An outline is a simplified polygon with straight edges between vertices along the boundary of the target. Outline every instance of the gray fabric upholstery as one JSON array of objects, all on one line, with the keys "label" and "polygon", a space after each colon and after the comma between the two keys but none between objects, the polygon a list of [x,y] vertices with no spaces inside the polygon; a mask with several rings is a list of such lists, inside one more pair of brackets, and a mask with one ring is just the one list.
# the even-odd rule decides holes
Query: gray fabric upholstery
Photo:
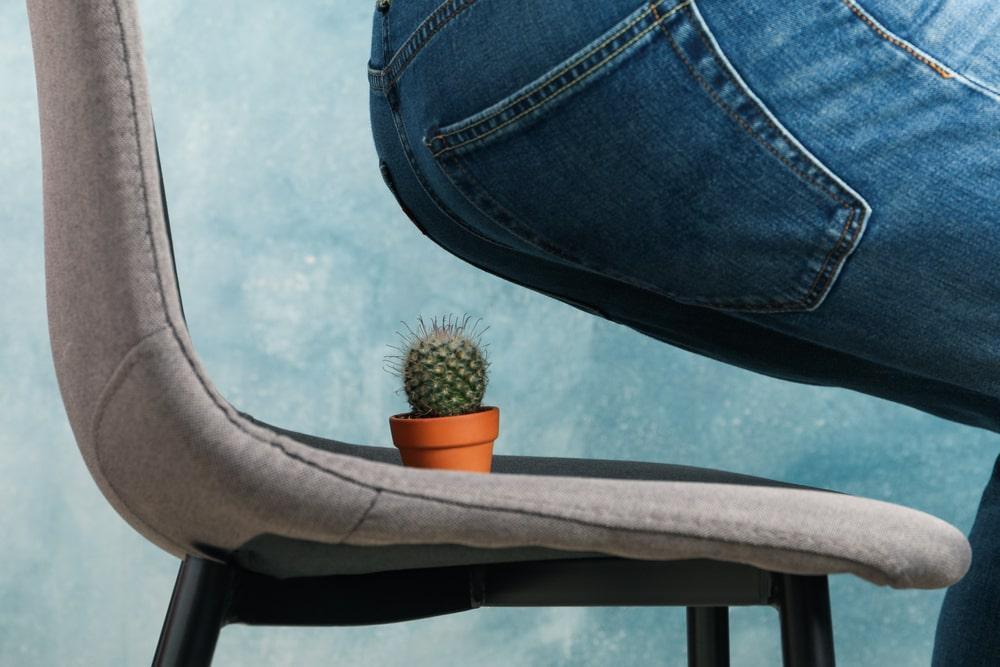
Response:
[{"label": "gray fabric upholstery", "polygon": [[[492,469],[493,473],[567,476],[630,480],[705,482],[820,490],[827,490],[720,470],[673,464],[620,460],[588,459],[580,458],[506,455],[494,454]],[[402,466],[398,448],[387,446],[357,445],[296,432],[262,422],[244,413],[240,414],[255,424],[322,450]]]},{"label": "gray fabric upholstery", "polygon": [[[275,535],[259,535],[234,551],[232,558],[246,569],[282,578],[339,574],[358,574],[390,570],[470,564],[491,563],[606,556],[596,552],[571,552],[537,547],[477,548],[451,544],[421,544],[366,547],[295,540]],[[493,463],[493,472],[504,474],[533,474],[613,479],[706,482],[791,488],[810,488],[726,471],[688,466],[634,461],[501,455],[496,454]],[[353,444],[299,433],[264,423],[244,414],[251,422],[323,450],[402,466],[397,448]]]},{"label": "gray fabric upholstery", "polygon": [[53,358],[72,429],[89,470],[111,504],[141,534],[173,554],[223,555],[262,535],[349,546],[453,544],[480,549],[540,548],[648,559],[712,558],[747,563],[771,570],[807,574],[849,572],[882,586],[928,588],[953,584],[968,568],[971,553],[963,534],[945,522],[918,511],[883,502],[817,490],[707,482],[608,479],[536,474],[480,474],[412,469],[319,448],[251,421],[228,404],[207,378],[183,324],[161,203],[142,42],[132,0],[28,0],[37,76],[42,133],[47,291]]}]

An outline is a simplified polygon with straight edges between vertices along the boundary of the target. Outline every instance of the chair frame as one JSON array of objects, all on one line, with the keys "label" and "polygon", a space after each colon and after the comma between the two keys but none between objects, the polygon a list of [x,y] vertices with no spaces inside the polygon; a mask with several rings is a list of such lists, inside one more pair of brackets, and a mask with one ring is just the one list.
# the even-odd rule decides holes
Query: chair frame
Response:
[{"label": "chair frame", "polygon": [[[141,536],[183,560],[154,659],[154,665],[209,665],[222,627],[228,624],[336,626],[397,622],[490,606],[686,606],[690,666],[729,665],[729,606],[768,605],[778,608],[786,667],[834,665],[828,578],[820,573],[851,573],[875,584],[904,588],[941,588],[959,580],[971,563],[971,548],[961,532],[941,520],[899,505],[816,489],[750,488],[738,483],[559,474],[557,467],[486,476],[403,469],[388,462],[325,449],[310,437],[273,428],[237,411],[214,386],[200,361],[185,324],[174,260],[135,0],[27,0],[38,86],[44,187],[46,297],[55,370],[67,415],[85,464],[108,502]],[[494,562],[429,568],[406,560],[407,569],[319,576],[354,563],[332,559],[311,577],[276,578],[239,564],[237,552],[258,537],[267,535],[319,545],[377,549],[381,546],[455,546],[485,550],[475,555]],[[547,548],[558,561],[524,554],[521,561],[500,563],[500,549]],[[539,260],[537,271],[552,270]]]},{"label": "chair frame", "polygon": [[566,559],[390,571],[366,574],[280,579],[248,571],[235,565],[189,556],[182,561],[153,662],[154,667],[200,667],[210,665],[221,628],[231,624],[303,626],[352,626],[399,622],[488,607],[614,606],[686,606],[688,667],[728,667],[730,660],[728,608],[732,606],[772,605],[779,613],[784,667],[832,667],[835,663],[828,577],[781,574],[742,564],[704,559],[648,561],[613,558]]}]

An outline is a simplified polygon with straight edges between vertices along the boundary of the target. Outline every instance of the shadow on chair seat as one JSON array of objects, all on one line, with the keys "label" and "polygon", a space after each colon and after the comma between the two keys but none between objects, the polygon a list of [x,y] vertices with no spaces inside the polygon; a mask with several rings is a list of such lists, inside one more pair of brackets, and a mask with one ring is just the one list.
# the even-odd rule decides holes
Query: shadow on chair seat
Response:
[{"label": "shadow on chair seat", "polygon": [[[232,552],[231,560],[246,570],[280,578],[293,577],[313,577],[342,574],[361,574],[380,571],[482,564],[584,558],[607,558],[607,553],[566,551],[536,547],[482,549],[456,544],[412,544],[371,547],[306,541],[273,534],[261,534]],[[725,471],[681,465],[635,461],[553,457],[494,455],[493,474],[525,474],[629,480],[699,482],[801,489],[826,490]],[[270,425],[241,412],[255,424],[322,450],[402,466],[397,449],[348,443],[295,432]]]}]

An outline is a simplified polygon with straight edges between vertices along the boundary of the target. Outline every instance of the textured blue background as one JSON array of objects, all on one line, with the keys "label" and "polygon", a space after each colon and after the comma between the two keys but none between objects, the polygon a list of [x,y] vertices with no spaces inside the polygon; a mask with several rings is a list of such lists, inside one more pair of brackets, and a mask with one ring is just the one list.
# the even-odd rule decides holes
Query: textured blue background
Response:
[{"label": "textured blue background", "polygon": [[[847,390],[783,382],[679,350],[484,273],[441,250],[412,227],[380,180],[368,125],[366,66],[372,2],[162,1],[142,5],[151,86],[186,310],[194,341],[222,392],[241,409],[289,428],[361,443],[389,443],[387,415],[407,409],[382,361],[400,320],[454,311],[484,317],[494,367],[486,399],[504,410],[500,452],[632,458],[710,466],[843,490],[921,508],[968,530],[997,447],[997,436]],[[148,665],[178,563],[139,537],[112,511],[91,482],[72,439],[59,398],[48,347],[44,303],[37,112],[26,18],[21,2],[4,2],[0,15],[0,408],[0,665]],[[611,609],[489,610],[392,626],[344,629],[226,629],[217,652],[218,665],[439,665],[474,660],[478,665],[627,664],[685,665],[682,609]],[[839,575],[831,582],[838,656],[844,665],[927,665],[942,591],[893,591]],[[771,609],[736,609],[732,615],[734,665],[773,665],[780,659],[776,615]]]}]

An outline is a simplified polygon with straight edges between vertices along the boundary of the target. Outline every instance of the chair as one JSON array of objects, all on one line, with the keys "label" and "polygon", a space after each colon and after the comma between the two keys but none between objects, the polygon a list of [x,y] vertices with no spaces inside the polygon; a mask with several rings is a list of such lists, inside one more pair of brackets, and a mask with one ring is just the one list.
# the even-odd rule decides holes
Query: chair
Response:
[{"label": "chair", "polygon": [[636,462],[497,456],[493,475],[404,468],[393,448],[361,446],[299,434],[260,422],[230,406],[208,379],[188,336],[176,281],[137,14],[134,0],[28,0],[38,86],[43,148],[46,286],[53,358],[67,414],[87,467],[106,498],[133,528],[182,561],[155,657],[155,665],[208,665],[221,627],[227,624],[344,625],[393,622],[490,606],[617,605],[680,605],[688,607],[689,665],[729,665],[728,606],[769,604],[778,608],[785,666],[835,664],[827,576],[850,573],[877,585],[901,588],[940,588],[956,582],[970,566],[970,547],[960,531],[933,516],[885,502],[714,470]]}]

